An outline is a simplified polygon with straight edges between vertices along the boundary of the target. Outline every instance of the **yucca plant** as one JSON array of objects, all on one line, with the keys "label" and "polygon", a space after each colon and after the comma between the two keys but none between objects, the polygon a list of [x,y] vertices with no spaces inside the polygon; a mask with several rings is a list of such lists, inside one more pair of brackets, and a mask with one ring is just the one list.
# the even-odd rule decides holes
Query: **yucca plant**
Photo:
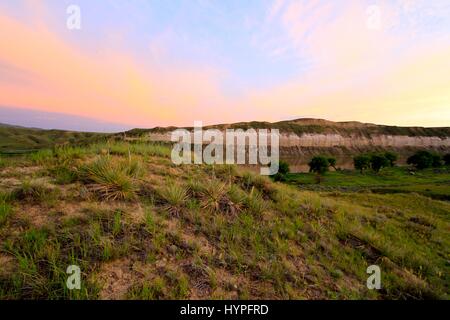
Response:
[{"label": "yucca plant", "polygon": [[178,217],[182,211],[184,207],[184,205],[188,198],[187,189],[177,184],[170,184],[159,190],[159,194],[166,203],[165,209],[173,216]]},{"label": "yucca plant", "polygon": [[211,180],[206,182],[201,192],[202,198],[202,207],[216,212],[220,210],[222,204],[223,204],[229,199],[226,199],[226,185],[216,180]]},{"label": "yucca plant", "polygon": [[82,181],[88,184],[88,189],[100,196],[101,199],[106,200],[127,200],[134,199],[138,190],[137,182],[137,178],[142,175],[142,167],[134,161],[118,162],[115,161],[109,157],[102,157],[92,163],[80,167],[79,171],[79,175]]},{"label": "yucca plant", "polygon": [[188,193],[189,197],[194,198],[199,198],[201,195],[204,188],[204,186],[202,182],[200,180],[196,179],[192,179],[187,183]]},{"label": "yucca plant", "polygon": [[119,163],[120,170],[124,172],[127,175],[133,178],[137,179],[143,176],[144,174],[144,168],[141,162],[136,160],[130,159],[127,161],[123,161]]},{"label": "yucca plant", "polygon": [[200,193],[201,195],[201,203],[202,207],[211,211],[215,212],[219,212],[229,214],[235,214],[241,210],[241,203],[232,201],[229,196],[230,187],[226,184],[218,180],[210,180],[205,183]]}]

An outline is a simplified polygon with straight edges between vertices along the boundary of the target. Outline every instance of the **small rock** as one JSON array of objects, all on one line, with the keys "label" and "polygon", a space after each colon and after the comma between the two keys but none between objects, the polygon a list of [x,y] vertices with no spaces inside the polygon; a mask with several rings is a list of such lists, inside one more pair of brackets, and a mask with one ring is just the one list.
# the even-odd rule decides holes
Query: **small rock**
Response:
[{"label": "small rock", "polygon": [[178,247],[175,245],[171,245],[168,249],[169,252],[173,254],[174,254],[178,251]]}]

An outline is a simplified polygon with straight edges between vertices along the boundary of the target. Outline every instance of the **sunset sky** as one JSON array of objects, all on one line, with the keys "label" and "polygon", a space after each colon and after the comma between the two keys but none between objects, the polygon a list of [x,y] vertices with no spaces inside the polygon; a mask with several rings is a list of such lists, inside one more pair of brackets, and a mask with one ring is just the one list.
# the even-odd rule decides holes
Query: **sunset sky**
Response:
[{"label": "sunset sky", "polygon": [[[148,0],[69,0],[1,0],[0,5],[0,123],[79,129],[91,128],[106,131],[122,128],[193,124],[194,120],[200,120],[207,124],[257,120],[274,121],[305,117],[323,118],[338,121],[352,120],[383,124],[429,126],[450,126],[450,2],[446,0],[331,0],[327,1],[309,0]],[[66,25],[69,15],[65,10],[72,4],[81,8],[81,30],[69,30]]]}]

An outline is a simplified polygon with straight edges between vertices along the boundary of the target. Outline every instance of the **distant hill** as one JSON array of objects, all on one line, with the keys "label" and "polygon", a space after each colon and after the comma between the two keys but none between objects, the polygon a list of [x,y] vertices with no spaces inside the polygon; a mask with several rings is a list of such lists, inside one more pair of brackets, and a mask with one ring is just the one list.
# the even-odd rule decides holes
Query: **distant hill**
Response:
[{"label": "distant hill", "polygon": [[62,130],[46,130],[35,128],[28,128],[12,125],[0,123],[0,153],[6,154],[13,153],[24,153],[40,149],[53,147],[54,145],[67,143],[76,144],[82,144],[90,142],[109,135],[99,133],[66,131]]},{"label": "distant hill", "polygon": [[[310,148],[332,147],[331,153],[336,153],[335,147],[343,147],[353,149],[361,147],[366,148],[385,147],[394,142],[390,137],[394,137],[396,145],[402,147],[403,140],[407,144],[412,142],[414,147],[425,147],[429,146],[442,150],[448,150],[450,141],[450,127],[433,128],[415,127],[404,127],[380,125],[356,122],[336,122],[320,119],[303,118],[294,120],[275,122],[245,122],[207,126],[203,129],[214,128],[221,130],[241,128],[245,130],[251,128],[260,129],[264,128],[279,129],[284,138],[281,142],[281,147],[297,148],[301,147],[303,151]],[[125,136],[132,139],[136,138],[158,136],[164,141],[170,140],[170,132],[178,127],[158,127],[146,129],[134,129],[120,133],[103,133],[81,132],[58,130],[46,130],[35,128],[29,128],[5,124],[0,124],[0,153],[22,153],[66,143],[75,144],[84,144],[104,138],[113,137],[120,139]],[[290,143],[291,136],[303,137],[302,140],[305,144]],[[191,127],[183,127],[187,129],[194,129]],[[405,136],[410,138],[405,140]]]},{"label": "distant hill", "polygon": [[[240,128],[245,130],[250,128],[259,129],[268,128],[279,129],[281,133],[293,133],[298,135],[305,134],[339,134],[343,136],[355,135],[369,137],[373,135],[396,135],[434,137],[450,137],[450,127],[435,127],[431,128],[419,127],[407,127],[380,125],[353,121],[343,122],[336,122],[320,119],[303,118],[299,119],[291,120],[271,123],[272,122],[261,122],[257,121],[249,122],[242,122],[230,124],[222,124],[207,126],[203,129],[216,128],[221,130],[228,129],[235,129]],[[150,129],[134,129],[127,131],[127,135],[140,135],[148,133],[164,133],[176,129],[176,127],[157,127]],[[189,130],[193,127],[182,127]]]},{"label": "distant hill", "polygon": [[[324,154],[349,157],[360,153],[391,150],[398,153],[405,158],[417,150],[427,149],[442,153],[450,152],[450,127],[433,128],[415,127],[405,127],[381,125],[353,121],[345,122],[336,122],[320,119],[303,118],[294,120],[275,122],[245,122],[230,124],[222,124],[204,127],[204,129],[214,128],[223,131],[227,129],[278,129],[280,133],[280,155],[309,158],[313,155]],[[171,132],[176,127],[159,127],[151,129],[134,129],[126,132],[127,139],[145,139],[153,141],[171,141]],[[191,126],[183,129],[192,130]]]}]

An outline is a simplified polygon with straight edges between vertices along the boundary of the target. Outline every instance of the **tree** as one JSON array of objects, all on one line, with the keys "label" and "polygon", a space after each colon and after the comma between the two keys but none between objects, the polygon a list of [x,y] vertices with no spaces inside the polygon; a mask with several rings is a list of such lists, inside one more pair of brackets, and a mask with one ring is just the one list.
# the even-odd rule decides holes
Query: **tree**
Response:
[{"label": "tree", "polygon": [[450,164],[450,153],[447,154],[443,156],[443,160],[445,163],[445,165],[449,166]]},{"label": "tree", "polygon": [[359,172],[363,173],[363,171],[369,168],[370,164],[370,157],[367,155],[358,155],[353,158],[354,165],[355,169],[361,171]]},{"label": "tree", "polygon": [[371,167],[374,171],[378,173],[381,169],[390,165],[390,163],[388,159],[382,154],[373,154],[370,158],[370,163]]},{"label": "tree", "polygon": [[321,175],[325,174],[329,169],[330,164],[327,158],[322,156],[316,156],[312,158],[312,159],[308,164],[310,168],[310,172],[315,172],[316,174],[316,182],[319,183],[321,182]]},{"label": "tree", "polygon": [[279,161],[279,169],[277,173],[273,176],[273,179],[276,181],[285,181],[286,179],[286,175],[290,172],[290,168],[288,163],[284,161],[280,160],[282,161]]},{"label": "tree", "polygon": [[314,156],[310,162],[309,161],[310,172],[313,172],[319,175],[326,173],[328,170],[330,165],[328,160],[326,157],[320,156]]},{"label": "tree", "polygon": [[390,168],[395,166],[395,162],[398,160],[398,156],[397,154],[393,152],[388,151],[384,153],[385,158],[389,161]]},{"label": "tree", "polygon": [[335,171],[336,169],[336,159],[334,157],[330,157],[327,159],[329,163],[330,168],[331,166]]},{"label": "tree", "polygon": [[414,154],[407,159],[407,163],[414,166],[419,169],[423,169],[432,167],[435,160],[433,158],[433,154],[429,152],[424,150],[425,151],[419,151]]},{"label": "tree", "polygon": [[441,155],[437,154],[432,154],[432,167],[440,167],[442,164],[442,159]]}]

